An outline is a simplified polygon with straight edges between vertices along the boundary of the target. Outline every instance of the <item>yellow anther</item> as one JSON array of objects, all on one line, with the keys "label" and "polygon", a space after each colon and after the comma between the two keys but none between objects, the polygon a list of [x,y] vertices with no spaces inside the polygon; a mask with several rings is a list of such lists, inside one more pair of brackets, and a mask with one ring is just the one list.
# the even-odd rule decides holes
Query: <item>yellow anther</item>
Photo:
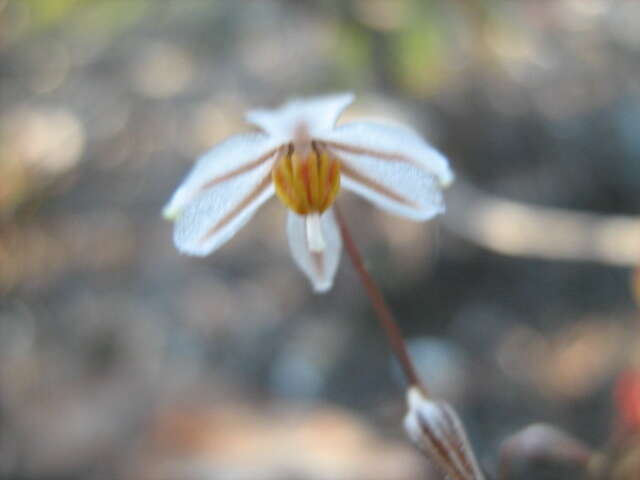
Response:
[{"label": "yellow anther", "polygon": [[312,213],[321,213],[330,207],[334,202],[340,187],[340,167],[339,162],[336,158],[329,156],[327,152],[320,152],[312,151],[303,158],[296,153],[286,154],[280,158],[273,169],[272,176],[277,195],[286,206],[298,214],[305,215]]}]

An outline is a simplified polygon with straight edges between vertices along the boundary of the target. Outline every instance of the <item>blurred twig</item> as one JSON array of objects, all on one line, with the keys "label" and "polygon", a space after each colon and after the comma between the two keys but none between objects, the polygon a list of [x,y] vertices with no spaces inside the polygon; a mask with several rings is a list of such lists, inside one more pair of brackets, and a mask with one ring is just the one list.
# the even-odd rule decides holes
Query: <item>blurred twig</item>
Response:
[{"label": "blurred twig", "polygon": [[452,190],[448,202],[449,209],[443,221],[448,229],[470,241],[501,254],[560,260],[585,260],[614,265],[632,266],[640,262],[640,218],[630,216],[587,213],[558,208],[537,206],[509,200],[485,193],[462,181],[458,181]]}]

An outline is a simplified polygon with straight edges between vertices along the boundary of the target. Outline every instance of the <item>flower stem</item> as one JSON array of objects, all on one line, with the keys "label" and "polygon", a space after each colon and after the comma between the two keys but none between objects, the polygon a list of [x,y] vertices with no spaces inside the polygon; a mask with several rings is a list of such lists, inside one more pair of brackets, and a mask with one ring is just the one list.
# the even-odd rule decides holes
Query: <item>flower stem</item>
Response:
[{"label": "flower stem", "polygon": [[361,254],[353,239],[342,214],[335,204],[334,211],[346,251],[371,302],[381,325],[384,330],[393,351],[410,386],[414,386],[420,389],[425,396],[427,396],[427,390],[419,378],[409,355],[406,344],[393,314],[376,282],[366,268]]}]

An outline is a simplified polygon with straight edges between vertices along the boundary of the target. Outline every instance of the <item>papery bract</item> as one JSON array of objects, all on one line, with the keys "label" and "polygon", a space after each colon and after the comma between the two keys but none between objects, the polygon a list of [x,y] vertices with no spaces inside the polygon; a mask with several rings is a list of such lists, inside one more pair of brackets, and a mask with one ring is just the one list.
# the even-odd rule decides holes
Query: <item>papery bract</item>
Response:
[{"label": "papery bract", "polygon": [[411,386],[407,393],[408,410],[404,420],[405,431],[416,446],[442,470],[451,480],[484,480],[483,476],[462,424],[453,408],[446,403],[433,400],[424,395],[417,386]]}]

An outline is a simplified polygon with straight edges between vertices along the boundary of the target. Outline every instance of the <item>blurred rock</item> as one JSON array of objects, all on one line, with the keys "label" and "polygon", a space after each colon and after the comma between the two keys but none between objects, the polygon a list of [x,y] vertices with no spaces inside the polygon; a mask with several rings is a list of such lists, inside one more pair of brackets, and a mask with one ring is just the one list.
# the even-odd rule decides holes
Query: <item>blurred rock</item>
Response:
[{"label": "blurred rock", "polygon": [[0,190],[0,219],[10,217],[15,210],[43,191],[62,175],[72,170],[80,160],[85,148],[85,131],[79,118],[66,108],[52,108],[36,107],[25,104],[0,114],[0,174],[3,179],[3,186]]},{"label": "blurred rock", "polygon": [[527,382],[536,386],[537,391],[544,395],[562,398],[574,398],[583,396],[593,391],[611,375],[624,359],[624,351],[619,347],[624,344],[625,329],[618,323],[585,319],[548,337],[525,327],[516,327],[507,332],[496,352],[497,361],[507,374],[520,382]]},{"label": "blurred rock", "polygon": [[640,470],[640,436],[636,435],[625,437],[624,441],[618,441],[613,449],[609,449],[605,454],[601,454],[591,466],[594,476],[598,480],[637,480]]},{"label": "blurred rock", "polygon": [[319,317],[306,320],[298,319],[302,324],[297,326],[292,337],[277,354],[270,372],[270,386],[276,395],[312,399],[322,395],[326,388],[330,375],[337,366],[339,359],[343,356],[348,344],[349,335],[346,327],[336,327],[331,319]]},{"label": "blurred rock", "polygon": [[[71,272],[97,272],[114,271],[129,264],[136,248],[133,227],[127,217],[118,212],[103,211],[100,216],[86,215],[67,215],[53,219],[49,224],[20,226],[12,225],[0,232],[0,292],[11,291],[16,288],[37,289],[49,286]],[[109,238],[109,242],[103,243],[104,238]]]},{"label": "blurred rock", "polygon": [[504,440],[500,450],[500,478],[504,480],[535,480],[546,479],[550,480],[577,479],[583,476],[592,453],[586,445],[551,425],[541,424],[533,424]]},{"label": "blurred rock", "polygon": [[194,74],[194,65],[190,54],[184,49],[172,44],[157,42],[147,46],[137,55],[133,70],[133,76],[134,84],[140,93],[146,96],[154,98],[168,98],[185,90],[191,81]]},{"label": "blurred rock", "polygon": [[408,445],[381,437],[359,419],[348,413],[328,406],[305,409],[284,405],[261,407],[250,406],[241,401],[233,405],[222,405],[210,407],[180,407],[162,412],[155,418],[145,439],[133,460],[132,472],[126,477],[130,480],[180,480],[211,479],[263,480],[412,480],[425,477],[425,466],[419,455]]}]

